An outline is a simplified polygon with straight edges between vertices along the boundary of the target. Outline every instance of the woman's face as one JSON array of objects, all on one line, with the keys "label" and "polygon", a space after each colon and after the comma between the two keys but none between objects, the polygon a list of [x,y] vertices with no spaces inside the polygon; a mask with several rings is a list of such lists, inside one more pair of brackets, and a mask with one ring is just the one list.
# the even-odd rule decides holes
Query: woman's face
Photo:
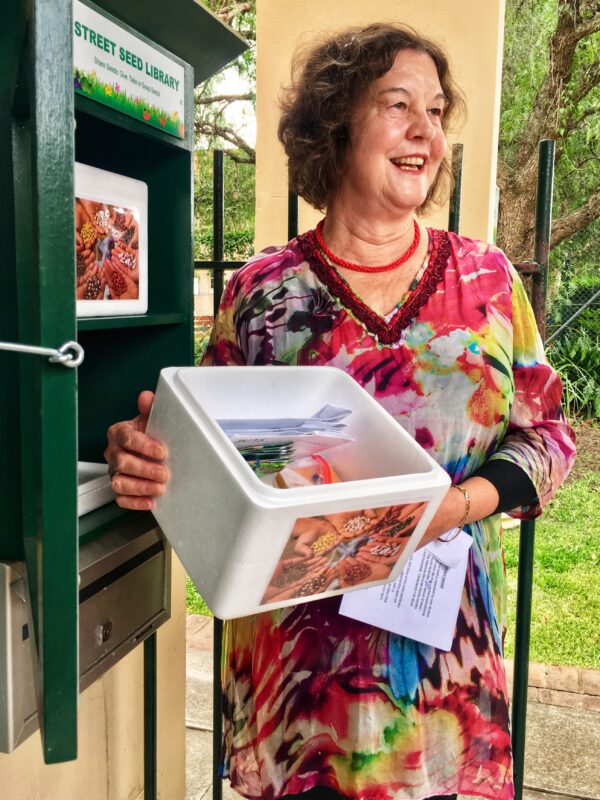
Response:
[{"label": "woman's face", "polygon": [[445,101],[434,61],[427,54],[412,50],[402,50],[397,54],[390,70],[374,82],[359,103],[351,125],[351,143],[348,153],[348,161],[341,188],[342,193],[349,192],[367,212],[371,209],[379,214],[383,210],[392,215],[407,211],[412,212],[424,202],[446,152],[447,143],[442,123]]}]

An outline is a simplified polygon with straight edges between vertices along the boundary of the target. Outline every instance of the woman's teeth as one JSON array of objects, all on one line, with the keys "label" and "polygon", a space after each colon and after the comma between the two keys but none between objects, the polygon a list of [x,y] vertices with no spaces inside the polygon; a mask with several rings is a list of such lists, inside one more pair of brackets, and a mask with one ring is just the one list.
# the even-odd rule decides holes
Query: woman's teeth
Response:
[{"label": "woman's teeth", "polygon": [[406,157],[404,158],[391,159],[393,164],[398,167],[404,170],[416,172],[420,170],[424,165],[425,161],[423,158],[415,157]]}]

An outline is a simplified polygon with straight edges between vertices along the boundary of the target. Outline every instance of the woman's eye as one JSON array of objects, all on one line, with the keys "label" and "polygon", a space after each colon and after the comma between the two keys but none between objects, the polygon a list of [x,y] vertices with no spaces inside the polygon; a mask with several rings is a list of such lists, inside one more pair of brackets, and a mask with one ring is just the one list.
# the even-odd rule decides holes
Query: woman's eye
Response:
[{"label": "woman's eye", "polygon": [[443,116],[443,109],[441,108],[431,108],[430,110],[429,108],[429,113],[433,116],[440,118]]},{"label": "woman's eye", "polygon": [[393,109],[398,109],[403,110],[407,108],[407,106],[405,102],[400,101],[392,105]]}]

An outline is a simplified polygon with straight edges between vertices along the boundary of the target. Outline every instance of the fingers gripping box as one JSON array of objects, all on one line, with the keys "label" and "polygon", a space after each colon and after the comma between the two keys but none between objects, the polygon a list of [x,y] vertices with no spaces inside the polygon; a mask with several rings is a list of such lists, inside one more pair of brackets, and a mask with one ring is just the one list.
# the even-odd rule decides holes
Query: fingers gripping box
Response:
[{"label": "fingers gripping box", "polygon": [[[379,404],[347,374],[333,367],[265,367],[170,368],[162,370],[147,432],[167,445],[171,478],[164,495],[157,500],[154,515],[208,606],[219,618],[228,619],[326,597],[395,579],[419,542],[450,484],[449,477]],[[323,454],[342,481],[338,483],[282,489],[266,484],[253,472],[216,420],[294,417],[309,417],[329,403],[350,410],[346,430],[353,440],[326,450]]]}]

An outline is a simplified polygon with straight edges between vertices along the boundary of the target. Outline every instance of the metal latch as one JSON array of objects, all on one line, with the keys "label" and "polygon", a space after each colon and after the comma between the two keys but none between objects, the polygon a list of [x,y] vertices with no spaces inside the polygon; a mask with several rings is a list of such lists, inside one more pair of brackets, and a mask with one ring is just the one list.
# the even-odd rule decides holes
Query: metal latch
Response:
[{"label": "metal latch", "polygon": [[57,349],[45,347],[20,344],[16,343],[0,342],[0,350],[12,351],[27,354],[39,355],[48,357],[51,363],[59,363],[66,367],[76,368],[83,362],[85,354],[83,349],[79,343],[74,341],[70,341],[65,343]]}]

